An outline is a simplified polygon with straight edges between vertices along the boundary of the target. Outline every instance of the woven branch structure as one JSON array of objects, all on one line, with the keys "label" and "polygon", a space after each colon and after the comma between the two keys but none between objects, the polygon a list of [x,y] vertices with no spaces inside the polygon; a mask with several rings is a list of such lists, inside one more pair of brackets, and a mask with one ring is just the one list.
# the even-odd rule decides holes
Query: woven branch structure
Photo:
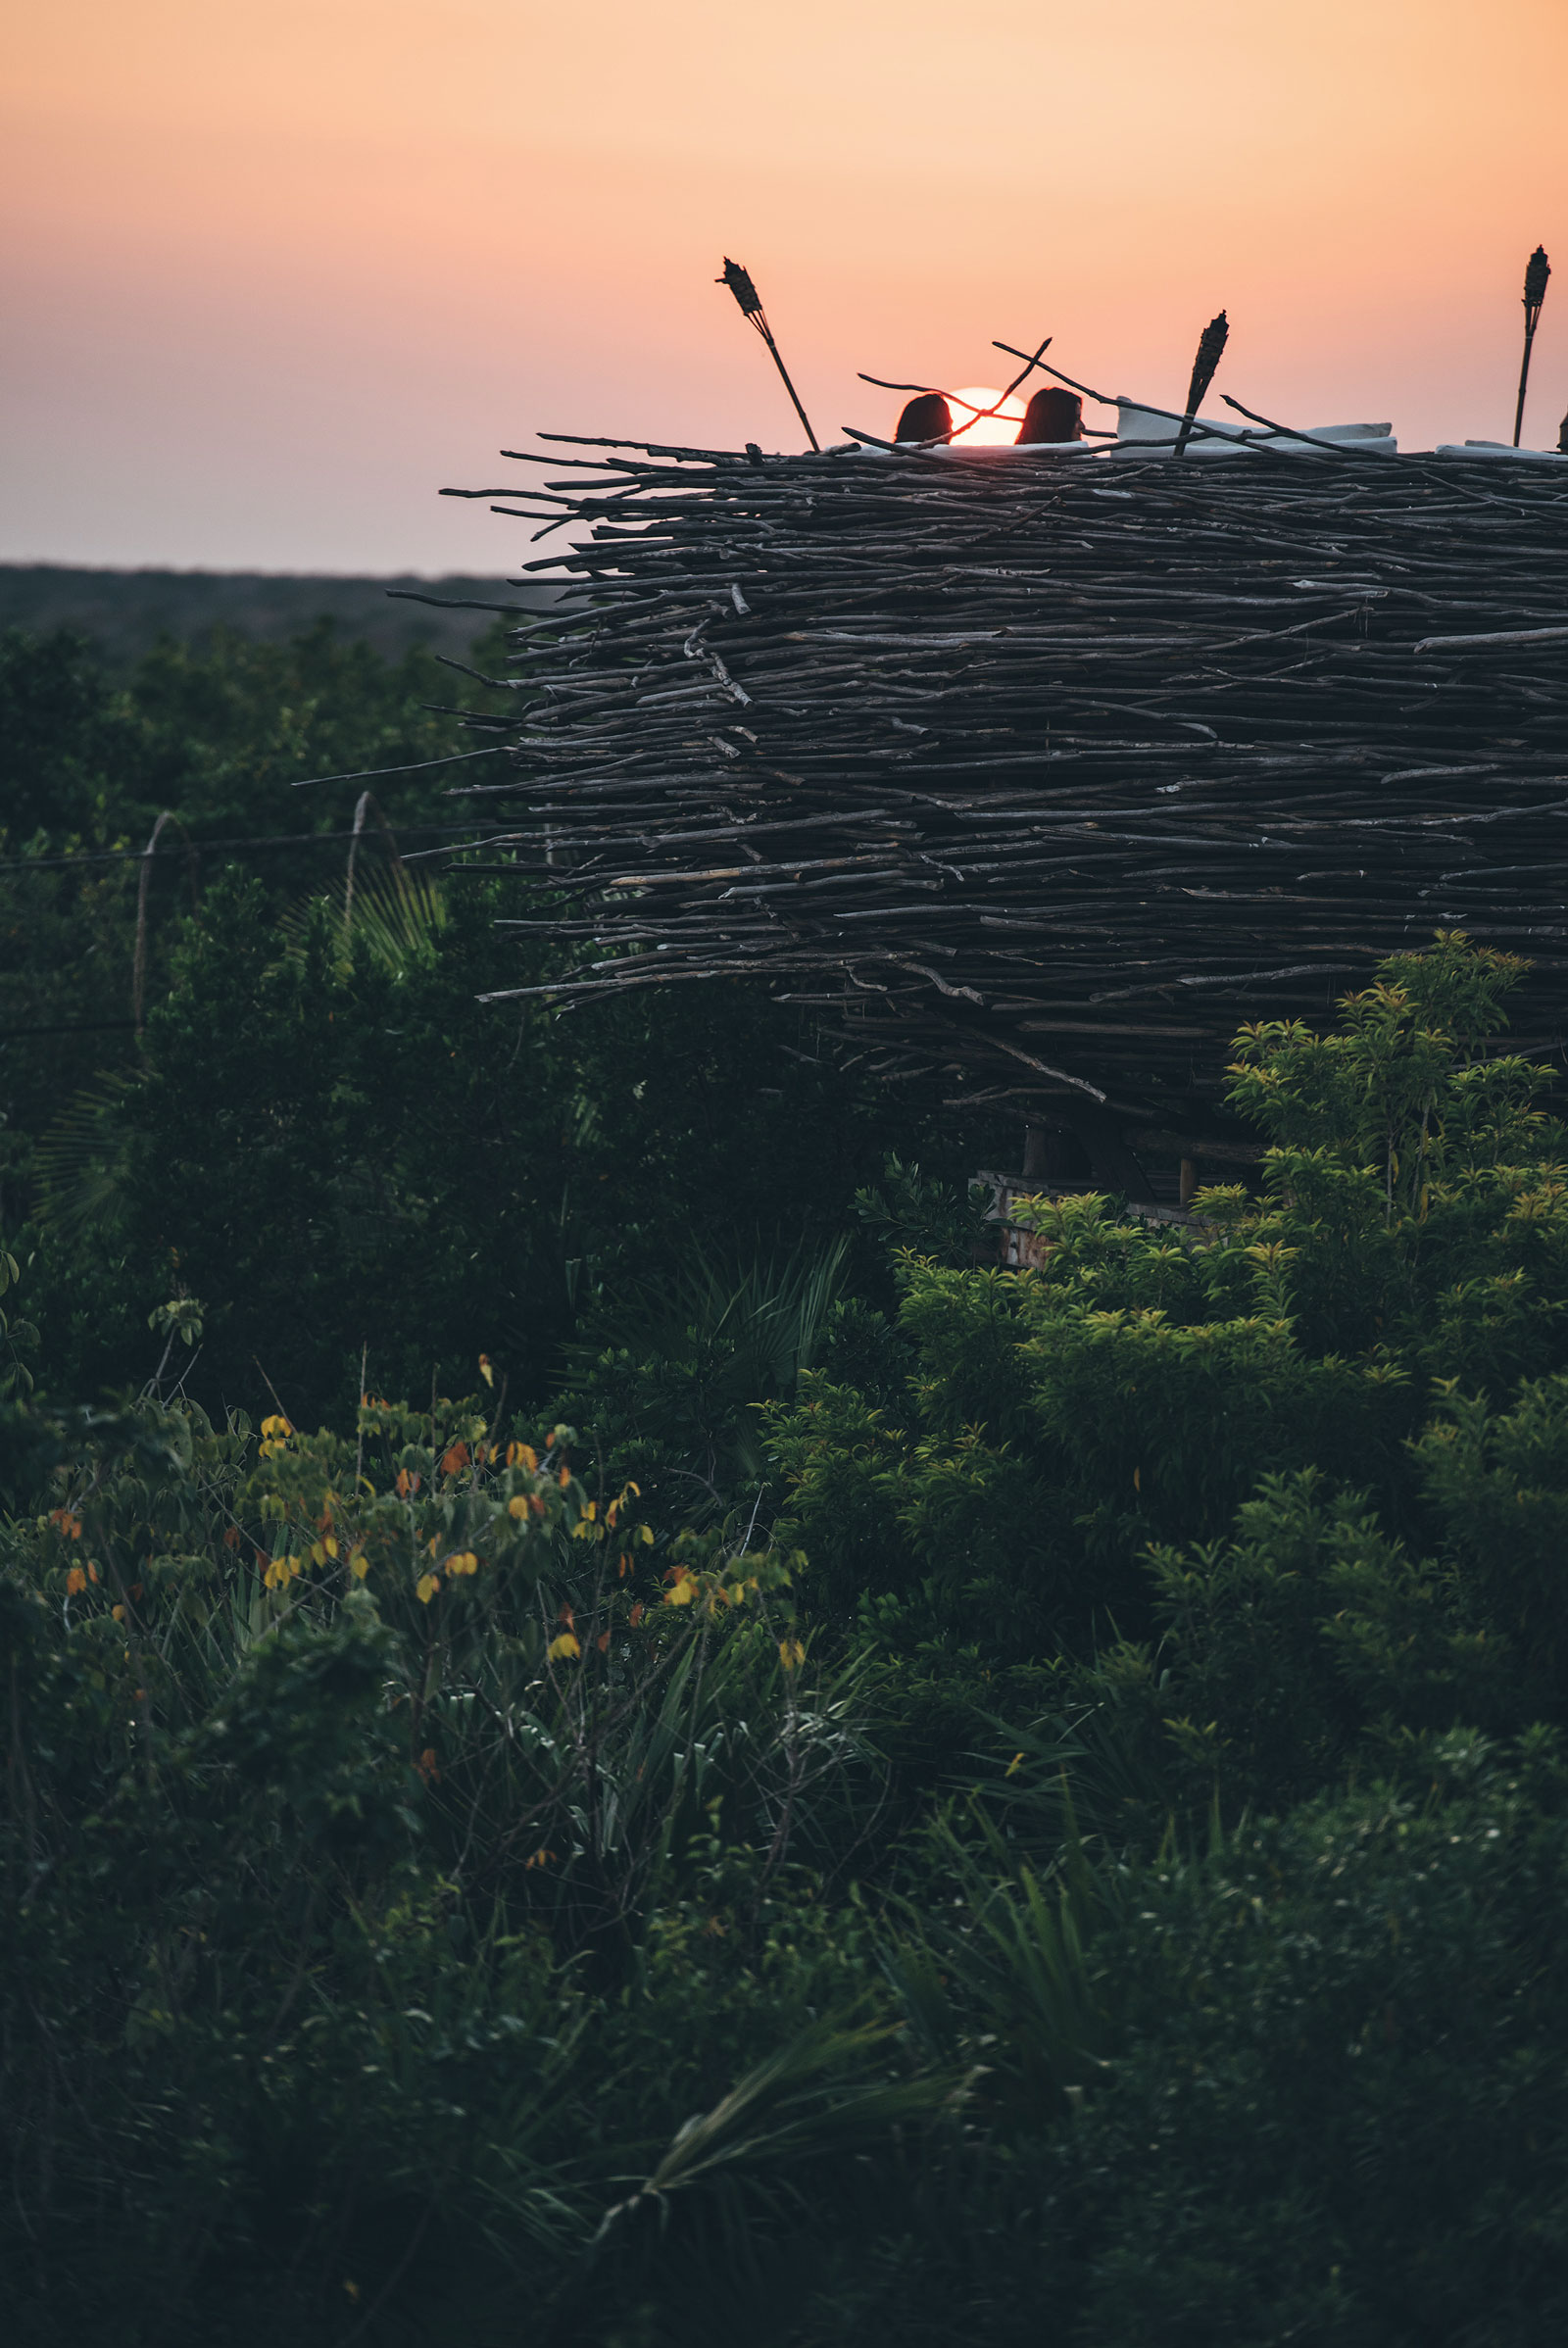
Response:
[{"label": "woven branch structure", "polygon": [[1452,927],[1535,960],[1520,1047],[1545,1054],[1568,1033],[1568,482],[1553,467],[1298,449],[1200,464],[1082,450],[788,457],[583,442],[543,494],[509,508],[573,530],[562,605],[516,628],[510,777],[471,791],[489,836],[547,892],[535,919],[581,950],[558,1000],[746,973],[787,999],[842,1014],[883,1077],[936,1072],[952,1104],[1010,1102],[1032,1123],[1140,1135],[1156,1155],[1223,1136],[1226,1049],[1242,1019],[1323,1014],[1384,955]]}]

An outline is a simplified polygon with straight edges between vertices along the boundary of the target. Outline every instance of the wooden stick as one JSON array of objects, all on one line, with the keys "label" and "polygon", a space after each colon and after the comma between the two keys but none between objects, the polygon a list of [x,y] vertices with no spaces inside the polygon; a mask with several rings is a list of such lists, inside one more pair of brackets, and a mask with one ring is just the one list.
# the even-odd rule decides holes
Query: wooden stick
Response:
[{"label": "wooden stick", "polygon": [[1515,448],[1519,448],[1533,344],[1550,273],[1549,262],[1544,248],[1538,245],[1528,260],[1524,281],[1525,336],[1512,443]]},{"label": "wooden stick", "polygon": [[767,320],[760,299],[747,270],[741,266],[726,257],[722,274],[716,282],[728,285],[742,312],[764,341],[807,434],[813,452],[819,452],[819,445],[803,405],[796,391]]},{"label": "wooden stick", "polygon": [[1196,353],[1183,418],[1174,452],[1175,458],[1183,457],[1197,417],[1198,411],[1211,383],[1227,342],[1229,330],[1226,312],[1222,309],[1203,330]]}]

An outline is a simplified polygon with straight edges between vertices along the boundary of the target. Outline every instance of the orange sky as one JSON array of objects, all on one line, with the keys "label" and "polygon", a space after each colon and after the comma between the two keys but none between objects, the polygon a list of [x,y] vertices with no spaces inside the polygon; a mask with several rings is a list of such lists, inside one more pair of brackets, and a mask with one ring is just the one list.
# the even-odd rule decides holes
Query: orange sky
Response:
[{"label": "orange sky", "polygon": [[1233,334],[1217,388],[1301,423],[1392,417],[1406,447],[1511,430],[1525,256],[1541,240],[1559,261],[1536,349],[1525,439],[1553,446],[1568,390],[1568,0],[1118,1],[1050,8],[1041,0],[52,0],[24,12],[13,3],[0,57],[0,163],[7,345],[0,557],[330,570],[504,568],[524,554],[525,527],[433,497],[439,484],[506,477],[493,452],[539,427],[795,446],[799,430],[761,351],[713,278],[726,251],[751,267],[823,441],[848,422],[885,430],[896,402],[856,382],[856,370],[957,384],[994,378],[990,339],[1055,337],[1053,359],[1104,389],[1179,401],[1200,326],[1224,303]]}]

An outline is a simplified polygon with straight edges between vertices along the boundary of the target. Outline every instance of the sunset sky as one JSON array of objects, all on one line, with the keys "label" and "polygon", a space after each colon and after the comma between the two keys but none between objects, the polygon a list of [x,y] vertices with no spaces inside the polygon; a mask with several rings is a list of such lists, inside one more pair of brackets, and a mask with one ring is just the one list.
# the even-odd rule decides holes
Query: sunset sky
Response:
[{"label": "sunset sky", "polygon": [[1223,303],[1233,331],[1216,389],[1301,423],[1392,417],[1404,447],[1511,431],[1525,257],[1541,241],[1558,263],[1536,350],[1525,440],[1553,446],[1568,394],[1568,0],[1321,0],[1287,10],[1258,0],[1127,0],[1051,9],[1039,0],[934,6],[930,0],[52,0],[11,16],[0,58],[6,344],[0,558],[280,569],[497,571],[529,555],[525,527],[433,494],[519,474],[494,455],[541,426],[727,445],[799,446],[799,429],[764,354],[714,278],[727,252],[751,268],[821,439],[848,423],[887,430],[898,402],[856,381],[856,370],[956,385],[1005,379],[989,343],[1054,337],[1054,360],[1103,389],[1179,403],[1199,330]]}]

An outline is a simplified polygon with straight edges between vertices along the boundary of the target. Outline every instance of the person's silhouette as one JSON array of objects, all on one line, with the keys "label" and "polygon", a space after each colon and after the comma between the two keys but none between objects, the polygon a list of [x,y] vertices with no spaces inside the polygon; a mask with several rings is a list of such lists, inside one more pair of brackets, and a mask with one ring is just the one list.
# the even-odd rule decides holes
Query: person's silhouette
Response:
[{"label": "person's silhouette", "polygon": [[931,442],[948,440],[953,432],[953,416],[947,401],[938,392],[918,395],[906,403],[900,416],[895,437],[897,442]]},{"label": "person's silhouette", "polygon": [[1068,442],[1082,438],[1082,402],[1080,396],[1059,386],[1038,390],[1031,398],[1014,445],[1026,445]]}]

